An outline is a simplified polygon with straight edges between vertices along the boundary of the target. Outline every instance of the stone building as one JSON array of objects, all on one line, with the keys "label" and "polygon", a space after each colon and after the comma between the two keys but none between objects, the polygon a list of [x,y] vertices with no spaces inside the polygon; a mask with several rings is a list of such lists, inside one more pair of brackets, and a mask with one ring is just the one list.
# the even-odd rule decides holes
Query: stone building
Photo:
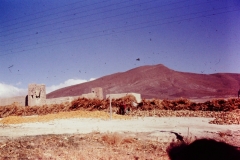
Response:
[{"label": "stone building", "polygon": [[103,91],[101,87],[95,87],[97,88],[92,88],[90,93],[84,94],[83,93],[80,97],[84,98],[93,99],[101,99],[102,101],[103,97]]},{"label": "stone building", "polygon": [[27,105],[28,106],[38,106],[45,105],[46,103],[46,89],[44,84],[29,84],[28,87],[28,100],[27,98],[28,102],[26,103]]},{"label": "stone building", "polygon": [[103,89],[100,87],[96,87],[98,88],[92,88],[91,92],[95,94],[95,98],[98,99],[103,99]]},{"label": "stone building", "polygon": [[44,84],[29,84],[28,87],[28,95],[26,96],[22,96],[7,98],[0,98],[0,106],[4,106],[13,104],[21,106],[38,106],[54,104],[58,104],[67,102],[69,103],[75,99],[79,98],[98,99],[103,99],[103,91],[101,87],[92,88],[90,93],[84,94],[78,96],[62,97],[54,98],[50,99],[46,99],[46,88]]}]

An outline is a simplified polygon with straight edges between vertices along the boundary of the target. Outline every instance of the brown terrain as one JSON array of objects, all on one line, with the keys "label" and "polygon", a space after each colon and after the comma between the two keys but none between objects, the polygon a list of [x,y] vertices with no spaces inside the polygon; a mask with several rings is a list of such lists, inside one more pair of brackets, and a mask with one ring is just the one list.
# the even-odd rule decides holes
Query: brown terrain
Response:
[{"label": "brown terrain", "polygon": [[[240,99],[231,97],[236,97],[240,84],[240,74],[221,73],[208,75],[202,74],[187,73],[174,71],[162,65],[139,67],[122,73],[118,73],[102,77],[93,81],[64,88],[55,91],[47,95],[48,98],[53,98],[67,96],[74,96],[87,93],[94,87],[103,87],[104,94],[109,93],[136,92],[141,94],[144,99],[139,107],[131,106],[132,96],[127,96],[120,99],[115,99],[111,101],[113,116],[109,115],[109,99],[98,100],[94,99],[79,98],[70,103],[66,103],[40,106],[20,106],[16,104],[0,107],[0,159],[52,159],[60,160],[64,159],[74,160],[78,159],[82,160],[95,159],[107,160],[112,159],[123,160],[127,159],[140,160],[170,160],[168,156],[169,149],[175,146],[191,144],[195,140],[206,138],[214,139],[219,142],[223,142],[235,146],[234,148],[240,155]],[[119,107],[124,102],[131,108],[127,115],[117,115]],[[224,152],[216,152],[211,147],[206,153],[212,153],[220,157],[224,153],[229,156],[223,148]],[[207,100],[214,99],[202,103],[191,101],[196,99]],[[201,149],[195,151],[192,155],[205,153]],[[166,100],[167,98],[176,100]]]},{"label": "brown terrain", "polygon": [[173,99],[181,97],[191,99],[204,99],[221,98],[228,97],[237,96],[237,92],[240,86],[240,74],[230,73],[202,74],[191,73],[175,71],[168,68],[161,64],[157,65],[142,66],[127,71],[105,76],[92,81],[59,89],[48,94],[46,98],[52,98],[70,96],[75,96],[80,95],[84,93],[89,93],[90,89],[96,87],[102,87],[105,95],[111,93],[119,93],[134,92],[142,94],[142,98]]}]

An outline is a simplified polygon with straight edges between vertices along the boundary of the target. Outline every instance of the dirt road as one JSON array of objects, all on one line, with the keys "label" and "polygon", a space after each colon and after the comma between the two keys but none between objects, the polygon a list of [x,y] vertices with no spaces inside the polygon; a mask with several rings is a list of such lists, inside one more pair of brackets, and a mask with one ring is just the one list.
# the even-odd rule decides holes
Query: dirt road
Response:
[{"label": "dirt road", "polygon": [[146,117],[144,118],[136,118],[125,120],[120,120],[116,119],[112,120],[107,120],[87,118],[61,119],[43,123],[27,123],[11,125],[6,126],[2,125],[0,131],[0,136],[5,137],[16,137],[38,135],[53,134],[57,134],[90,133],[95,131],[103,133],[106,132],[119,132],[124,133],[131,132],[132,134],[139,133],[146,133],[146,137],[157,138],[162,141],[170,141],[176,136],[167,132],[158,132],[161,131],[173,131],[178,133],[185,137],[193,137],[197,138],[206,137],[212,138],[220,133],[235,135],[240,135],[240,125],[224,125],[208,124],[209,121],[213,120],[213,118],[187,117]]}]

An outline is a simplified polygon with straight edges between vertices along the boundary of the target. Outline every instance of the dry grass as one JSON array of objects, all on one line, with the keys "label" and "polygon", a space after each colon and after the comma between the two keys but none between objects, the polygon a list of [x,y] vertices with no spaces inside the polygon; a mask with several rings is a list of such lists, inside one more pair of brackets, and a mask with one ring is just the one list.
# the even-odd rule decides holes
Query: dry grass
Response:
[{"label": "dry grass", "polygon": [[198,117],[215,118],[214,120],[209,123],[213,124],[217,124],[221,125],[230,124],[240,124],[240,109],[237,109],[233,111],[229,112],[225,112],[221,111],[217,112],[211,111],[199,111],[181,110],[174,111],[170,110],[163,110],[155,109],[153,110],[149,110],[145,111],[139,110],[135,110],[129,113],[129,116],[146,117],[153,117],[151,116],[158,117]]},{"label": "dry grass", "polygon": [[[219,125],[228,124],[240,124],[240,110],[238,109],[231,112],[223,112],[201,111],[194,111],[182,110],[178,111],[166,110],[156,110],[148,111],[134,110],[131,112],[126,116],[115,114],[112,115],[113,120],[114,119],[128,119],[132,117],[152,117],[150,116],[159,117],[202,117],[215,118],[214,120],[209,123],[214,124],[221,124]],[[100,111],[92,111],[76,110],[78,111],[62,112],[61,112],[53,114],[44,115],[26,116],[10,116],[6,117],[1,120],[0,119],[0,123],[5,124],[14,124],[25,123],[44,122],[51,121],[57,119],[79,118],[93,118],[108,119],[110,118],[110,114],[108,112]]]},{"label": "dry grass", "polygon": [[[173,139],[173,142],[164,143],[153,139],[149,139],[146,137],[146,133],[138,133],[134,135],[130,132],[122,133],[105,133],[94,132],[87,134],[76,134],[50,135],[30,136],[13,139],[1,138],[0,145],[0,159],[40,159],[63,160],[67,159],[70,160],[107,160],[112,159],[123,160],[127,159],[140,160],[169,160],[166,150],[171,145],[178,145],[181,143]],[[234,135],[225,134],[222,136],[216,137],[215,139],[234,145],[238,145],[240,141],[237,137],[234,137]],[[185,138],[186,143],[189,144],[197,139],[190,136]]]},{"label": "dry grass", "polygon": [[[86,160],[91,159],[121,159],[133,159],[137,160],[146,159],[150,159],[169,160],[166,150],[170,143],[164,143],[157,141],[146,139],[139,133],[137,137],[129,136],[128,134],[114,133],[104,133],[94,132],[89,134],[65,135],[47,135],[23,137],[15,139],[7,139],[3,137],[1,138],[0,147],[0,159],[54,159],[58,160],[67,159],[71,160],[80,159]],[[48,121],[56,119],[75,118],[100,118],[105,119],[109,118],[109,113],[106,113],[107,109],[100,111],[102,106],[91,103],[85,99],[82,100],[86,103],[79,106],[75,106],[81,102],[74,102],[75,105],[67,104],[39,107],[30,107],[22,108],[18,106],[8,106],[1,110],[4,111],[4,117],[0,122],[4,124],[10,124]],[[215,117],[215,120],[210,123],[225,124],[239,124],[240,119],[240,110],[236,109],[230,112],[217,111],[208,111],[174,110],[164,109],[163,105],[161,109],[155,106],[165,104],[157,100],[153,100],[151,101],[142,101],[146,104],[137,109],[133,109],[129,116],[124,116],[113,114],[113,118],[124,119],[134,116],[183,117]],[[235,139],[239,138],[231,133],[221,133],[218,133],[217,139],[235,145],[239,144],[240,142]],[[188,101],[180,100],[173,103],[185,105],[191,103]],[[189,136],[185,140],[188,144],[195,140],[195,137]],[[122,101],[118,100],[114,103],[116,106]],[[32,116],[16,116],[18,115],[34,115]],[[172,102],[168,104],[172,107]],[[85,104],[89,107],[84,108]],[[220,102],[213,102],[218,104]],[[174,144],[177,145],[178,141]],[[145,107],[149,105],[149,108]],[[43,109],[47,109],[44,112]]]},{"label": "dry grass", "polygon": [[[46,122],[51,121],[56,119],[60,119],[79,118],[96,118],[105,119],[109,119],[110,117],[109,113],[100,111],[83,111],[79,110],[77,111],[65,112],[61,112],[53,114],[44,115],[36,116],[23,116],[25,117],[19,116],[12,116],[6,117],[0,120],[0,123],[5,124],[14,124],[27,123],[42,122]],[[112,116],[113,119],[127,119],[131,118],[129,116],[125,116],[114,114]]]},{"label": "dry grass", "polygon": [[[133,159],[137,160],[146,159],[152,159],[167,160],[169,159],[166,152],[169,143],[164,143],[157,141],[146,139],[139,132],[138,137],[129,136],[132,134],[110,133],[106,133],[102,134],[98,132],[88,134],[66,135],[47,135],[23,137],[15,139],[8,139],[1,136],[0,147],[0,159],[56,159],[60,160],[65,159],[73,160],[78,159],[88,160],[99,159],[105,160],[106,159]],[[130,118],[131,116],[184,117],[213,117],[216,119],[210,123],[223,124],[240,124],[240,99],[219,100],[215,100],[202,103],[194,103],[185,99],[171,100],[160,100],[154,99],[152,100],[143,100],[143,103],[137,108],[131,107],[132,111],[129,116],[124,116],[113,114],[113,118],[122,119]],[[89,100],[84,98],[68,103],[56,105],[28,107],[23,107],[15,105],[0,107],[0,117],[4,117],[0,122],[4,124],[9,124],[50,121],[55,119],[76,118],[98,118],[105,119],[109,118],[109,113],[107,113],[109,105],[109,100]],[[222,133],[218,133],[218,139],[235,145],[240,143],[237,136],[232,135],[232,133]],[[117,109],[123,100],[123,99],[118,99],[112,101],[113,110]],[[187,143],[191,143],[196,138],[188,137],[186,138]],[[127,105],[130,106],[132,100],[128,97],[123,101],[127,101]]]},{"label": "dry grass", "polygon": [[[135,101],[134,97],[129,96],[119,99],[112,99],[112,106],[114,111],[117,112],[121,103],[124,101],[128,107],[132,110],[150,111],[157,110],[180,110],[203,111],[212,111],[217,112],[224,111],[222,112],[232,111],[240,108],[240,99],[236,99],[232,98],[227,100],[221,99],[209,101],[203,103],[199,103],[191,102],[190,100],[181,98],[174,100],[158,100],[160,99],[147,100],[143,99],[142,104],[141,102],[137,108],[132,106],[131,107],[131,102]],[[91,100],[84,98],[80,98],[75,100],[71,103],[67,103],[50,105],[28,107],[19,106],[16,104],[5,106],[0,107],[0,118],[11,116],[23,116],[40,115],[44,115],[62,112],[67,112],[79,110],[96,111],[109,111],[109,99],[99,100],[95,99]]]},{"label": "dry grass", "polygon": [[[162,101],[154,99],[152,100],[143,100],[142,105],[137,108],[130,105],[133,100],[129,96],[122,99],[113,100],[112,107],[113,105],[113,110],[116,114],[118,106],[119,106],[123,100],[128,102],[127,104],[131,109],[130,116],[134,116],[141,117],[145,116],[168,117],[205,117],[216,118],[209,123],[220,124],[240,124],[240,109],[235,109],[240,106],[239,99],[219,100],[214,100],[211,102],[199,103],[198,105],[203,106],[208,103],[209,108],[215,108],[212,106],[216,106],[223,109],[221,106],[227,105],[227,109],[230,106],[235,106],[233,111],[218,111],[209,111],[204,107],[206,109],[196,110],[198,111],[188,110],[190,106],[196,105],[194,109],[199,109],[197,105],[185,99],[179,99],[170,101],[164,100]],[[1,117],[5,117],[0,122],[4,124],[13,124],[31,122],[43,122],[52,120],[56,119],[73,118],[100,118],[105,119],[109,118],[109,113],[106,112],[109,111],[109,100],[89,100],[84,98],[80,98],[70,103],[66,103],[57,105],[43,106],[26,107],[22,107],[15,105],[3,107],[0,107],[0,113]],[[113,118],[129,118],[129,116],[122,116],[113,114]]]},{"label": "dry grass", "polygon": [[126,134],[114,133],[109,133],[101,134],[97,132],[88,134],[68,135],[50,135],[38,136],[24,137],[16,139],[10,139],[0,142],[0,159],[51,159],[55,160],[56,159],[61,160],[65,159],[72,160],[81,159],[85,160],[92,159],[103,159],[101,160],[116,159],[122,160],[129,159],[136,159],[140,160],[145,159],[153,160],[157,159],[164,160],[168,160],[168,158],[165,150],[166,150],[168,143],[163,143],[155,141],[137,139]]}]

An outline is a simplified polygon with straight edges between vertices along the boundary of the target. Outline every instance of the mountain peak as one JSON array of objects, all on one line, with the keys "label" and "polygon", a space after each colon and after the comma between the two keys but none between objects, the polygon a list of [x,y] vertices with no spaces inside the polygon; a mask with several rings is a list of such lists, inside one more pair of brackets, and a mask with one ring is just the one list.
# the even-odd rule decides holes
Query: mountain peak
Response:
[{"label": "mountain peak", "polygon": [[[93,88],[98,87],[102,87],[105,95],[111,93],[120,93],[133,92],[140,93],[143,98],[149,98],[172,99],[181,97],[188,98],[216,97],[222,97],[232,95],[236,95],[238,89],[240,85],[240,74],[215,74],[209,75],[189,73],[175,71],[170,69],[162,64],[155,65],[142,66],[123,72],[105,76],[92,81],[60,89],[50,93],[47,96],[47,98],[52,98],[70,96],[75,96],[87,93]],[[226,89],[226,84],[228,86]]]}]

